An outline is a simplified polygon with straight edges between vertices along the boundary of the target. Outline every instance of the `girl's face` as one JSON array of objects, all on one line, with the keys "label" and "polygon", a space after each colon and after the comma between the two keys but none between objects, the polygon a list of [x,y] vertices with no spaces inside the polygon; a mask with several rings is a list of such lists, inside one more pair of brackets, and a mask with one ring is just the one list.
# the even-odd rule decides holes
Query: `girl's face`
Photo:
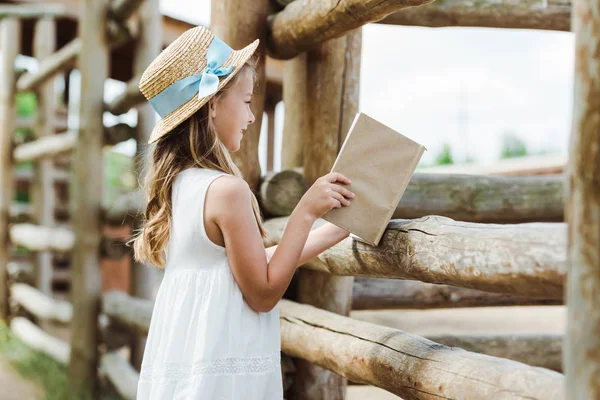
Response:
[{"label": "girl's face", "polygon": [[240,73],[239,79],[236,85],[219,97],[211,104],[210,111],[218,136],[221,141],[230,152],[235,152],[239,150],[243,136],[243,132],[256,120],[250,108],[250,104],[252,97],[254,84],[252,71],[248,68],[244,68]]}]

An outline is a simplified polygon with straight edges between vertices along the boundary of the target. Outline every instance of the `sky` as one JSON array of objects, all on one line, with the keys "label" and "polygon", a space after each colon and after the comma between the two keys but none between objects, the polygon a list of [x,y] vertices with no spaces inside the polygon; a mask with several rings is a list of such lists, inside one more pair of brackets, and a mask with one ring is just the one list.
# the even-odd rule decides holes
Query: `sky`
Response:
[{"label": "sky", "polygon": [[[499,159],[502,135],[508,131],[515,134],[525,141],[531,152],[547,152],[567,154],[571,120],[574,52],[574,38],[571,33],[563,32],[480,28],[426,28],[368,24],[363,29],[359,109],[422,144],[428,149],[420,162],[430,165],[446,143],[451,146],[455,162],[461,162],[469,158],[480,164],[491,164]],[[160,12],[192,23],[210,25],[210,0],[160,0]],[[284,107],[280,102],[276,110],[276,150],[281,148]],[[266,149],[266,122],[264,122],[260,146],[260,158],[264,170]],[[111,98],[123,88],[115,84],[107,86],[107,97]],[[274,169],[279,170],[280,160],[276,153]],[[121,146],[124,152],[132,152],[130,144]],[[135,120],[135,112],[131,112],[124,120]],[[115,122],[109,115],[107,120]]]}]

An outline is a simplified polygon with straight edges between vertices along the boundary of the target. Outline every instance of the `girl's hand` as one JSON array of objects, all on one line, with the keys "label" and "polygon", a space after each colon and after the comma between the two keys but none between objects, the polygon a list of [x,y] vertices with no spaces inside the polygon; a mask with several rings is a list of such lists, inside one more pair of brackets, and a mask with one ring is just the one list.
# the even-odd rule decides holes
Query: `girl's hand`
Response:
[{"label": "girl's hand", "polygon": [[350,180],[340,173],[334,172],[318,178],[301,199],[298,206],[304,209],[312,217],[316,220],[332,209],[350,205],[350,199],[356,197],[354,193],[342,186],[342,184],[351,184]]}]

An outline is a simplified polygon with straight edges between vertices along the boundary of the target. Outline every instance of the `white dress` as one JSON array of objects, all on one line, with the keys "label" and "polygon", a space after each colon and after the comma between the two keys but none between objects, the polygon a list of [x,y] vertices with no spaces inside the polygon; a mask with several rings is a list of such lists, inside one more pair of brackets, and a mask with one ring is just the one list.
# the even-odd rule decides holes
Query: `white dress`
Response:
[{"label": "white dress", "polygon": [[214,243],[206,235],[203,216],[204,201],[208,186],[218,177],[226,174],[213,170],[192,168],[183,171],[175,179],[172,190],[173,215],[164,277],[158,291],[143,357],[137,395],[137,400],[189,400],[196,399],[219,400],[281,400],[283,396],[280,363],[280,343],[279,312],[277,307],[267,313],[256,312],[247,305],[231,272],[225,248]]}]

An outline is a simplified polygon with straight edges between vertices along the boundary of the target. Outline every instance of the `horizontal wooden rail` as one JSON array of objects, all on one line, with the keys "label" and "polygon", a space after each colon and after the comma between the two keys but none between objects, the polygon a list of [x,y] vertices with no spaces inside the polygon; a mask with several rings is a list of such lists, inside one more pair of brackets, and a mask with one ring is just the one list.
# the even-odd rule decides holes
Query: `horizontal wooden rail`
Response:
[{"label": "horizontal wooden rail", "polygon": [[[467,223],[442,217],[432,216],[413,220],[393,220],[389,223],[380,243],[376,248],[349,237],[306,263],[305,267],[343,276],[362,276],[416,280],[431,283],[443,284],[491,292],[549,299],[562,300],[565,272],[567,226],[563,223],[534,223],[507,225]],[[287,222],[287,217],[266,220],[265,225],[275,243],[279,240]]]},{"label": "horizontal wooden rail", "polygon": [[455,348],[451,348],[418,336],[398,330],[355,320],[310,306],[283,300],[279,304],[281,327],[282,351],[289,356],[302,358],[345,377],[351,381],[380,387],[407,400],[428,399],[452,399],[465,398],[466,393],[471,400],[505,399],[520,398],[546,400],[563,399],[564,376],[554,371],[529,366],[515,361],[478,354]]}]

